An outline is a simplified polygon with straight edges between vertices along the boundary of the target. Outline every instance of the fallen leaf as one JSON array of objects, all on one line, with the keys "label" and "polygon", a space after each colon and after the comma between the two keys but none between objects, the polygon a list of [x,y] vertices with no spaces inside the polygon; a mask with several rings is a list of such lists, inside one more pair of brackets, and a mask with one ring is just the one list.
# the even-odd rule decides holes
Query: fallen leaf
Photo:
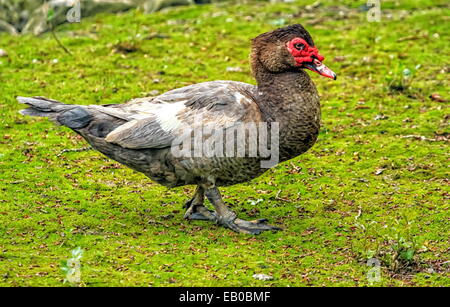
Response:
[{"label": "fallen leaf", "polygon": [[384,120],[389,118],[388,116],[380,114],[379,114],[375,116],[374,119],[375,120]]},{"label": "fallen leaf", "polygon": [[253,278],[264,281],[272,280],[273,278],[272,276],[264,274],[255,274],[254,273]]},{"label": "fallen leaf", "polygon": [[375,175],[379,175],[383,173],[385,169],[383,168],[379,168],[375,171]]},{"label": "fallen leaf", "polygon": [[436,93],[434,93],[430,95],[430,97],[433,101],[442,102],[446,102],[447,100],[443,98],[440,94]]},{"label": "fallen leaf", "polygon": [[228,72],[241,72],[243,71],[241,67],[227,67],[226,70]]}]

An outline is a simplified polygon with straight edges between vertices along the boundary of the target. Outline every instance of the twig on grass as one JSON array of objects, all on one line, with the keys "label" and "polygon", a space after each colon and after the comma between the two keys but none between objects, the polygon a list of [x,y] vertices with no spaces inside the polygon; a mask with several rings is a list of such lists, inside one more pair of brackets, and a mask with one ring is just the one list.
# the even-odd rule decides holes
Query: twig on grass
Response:
[{"label": "twig on grass", "polygon": [[57,153],[57,157],[59,157],[63,154],[67,152],[80,152],[92,150],[94,149],[90,146],[88,146],[86,147],[75,149],[63,149],[58,155]]}]

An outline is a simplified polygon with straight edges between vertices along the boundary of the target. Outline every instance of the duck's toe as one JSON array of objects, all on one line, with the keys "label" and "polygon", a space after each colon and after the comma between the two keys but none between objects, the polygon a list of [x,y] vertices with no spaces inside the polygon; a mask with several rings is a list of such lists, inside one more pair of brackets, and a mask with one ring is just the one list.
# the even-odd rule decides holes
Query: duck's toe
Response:
[{"label": "duck's toe", "polygon": [[192,205],[187,208],[187,209],[184,216],[184,219],[191,220],[201,220],[216,221],[216,213],[213,211],[209,210],[203,205]]},{"label": "duck's toe", "polygon": [[243,233],[256,235],[261,233],[265,231],[275,231],[282,230],[281,228],[267,224],[267,219],[261,219],[249,221],[244,220],[237,218],[234,219],[223,220],[219,222],[219,223],[226,227],[227,227],[239,233]]}]

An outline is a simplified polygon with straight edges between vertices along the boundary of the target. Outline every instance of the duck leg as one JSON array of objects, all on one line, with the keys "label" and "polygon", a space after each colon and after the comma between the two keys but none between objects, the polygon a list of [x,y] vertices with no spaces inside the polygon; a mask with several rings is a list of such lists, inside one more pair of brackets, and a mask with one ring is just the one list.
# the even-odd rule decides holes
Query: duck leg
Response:
[{"label": "duck leg", "polygon": [[229,209],[223,201],[218,188],[214,186],[215,187],[205,188],[205,194],[208,199],[214,206],[216,210],[215,214],[216,222],[221,225],[229,228],[239,233],[254,234],[259,234],[264,231],[273,230],[281,230],[281,228],[273,226],[266,224],[267,219],[261,219],[250,221],[239,219],[233,211]]},{"label": "duck leg", "polygon": [[204,190],[202,187],[198,186],[192,199],[186,202],[185,206],[186,210],[184,218],[190,220],[207,220],[214,221],[216,220],[216,216],[215,212],[208,210],[204,205]]}]

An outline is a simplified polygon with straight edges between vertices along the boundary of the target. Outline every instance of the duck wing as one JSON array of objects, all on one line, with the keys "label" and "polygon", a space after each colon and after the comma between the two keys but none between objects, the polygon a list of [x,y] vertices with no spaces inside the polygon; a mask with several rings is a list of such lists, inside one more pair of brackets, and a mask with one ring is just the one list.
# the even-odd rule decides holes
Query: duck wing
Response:
[{"label": "duck wing", "polygon": [[106,136],[105,140],[125,148],[135,149],[154,148],[163,148],[177,145],[176,141],[182,139],[186,132],[207,126],[217,129],[226,129],[238,123],[251,121],[256,122],[262,121],[259,108],[255,101],[256,86],[244,83],[231,81],[211,81],[192,85],[169,91],[157,97],[135,99],[126,104],[107,106],[98,106],[100,112],[123,119],[125,123],[112,131]]}]

